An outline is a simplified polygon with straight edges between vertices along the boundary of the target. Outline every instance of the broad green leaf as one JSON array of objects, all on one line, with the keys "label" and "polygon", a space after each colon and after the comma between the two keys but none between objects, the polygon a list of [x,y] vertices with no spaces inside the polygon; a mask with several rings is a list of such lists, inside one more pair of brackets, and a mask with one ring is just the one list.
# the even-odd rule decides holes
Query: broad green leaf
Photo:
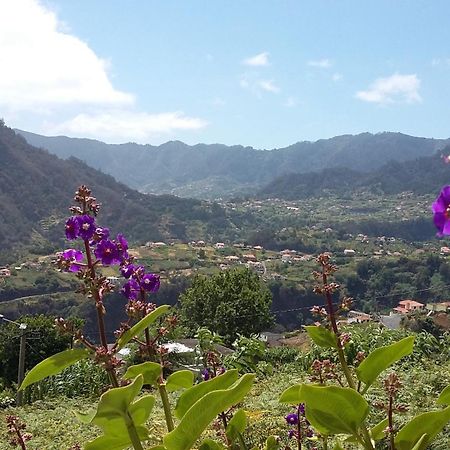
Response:
[{"label": "broad green leaf", "polygon": [[59,373],[66,368],[81,360],[89,357],[91,353],[89,349],[69,349],[56,354],[42,361],[29,371],[18,390],[23,390],[28,386],[45,378]]},{"label": "broad green leaf", "polygon": [[265,450],[278,450],[282,447],[275,436],[269,436],[266,441],[265,448]]},{"label": "broad green leaf", "polygon": [[298,399],[300,398],[300,392],[302,388],[303,384],[299,384],[291,386],[284,391],[283,392],[280,397],[279,402],[293,404],[293,405],[301,403]]},{"label": "broad green leaf", "polygon": [[92,420],[96,413],[96,410],[93,410],[89,412],[84,412],[74,411],[75,415],[79,421],[86,424],[90,424],[92,421]]},{"label": "broad green leaf", "polygon": [[247,418],[244,409],[239,409],[233,416],[227,426],[226,430],[226,434],[229,440],[233,442],[239,438],[239,434],[243,434],[247,425]]},{"label": "broad green leaf", "polygon": [[370,430],[370,434],[372,438],[374,441],[378,441],[387,436],[385,435],[384,430],[388,427],[389,421],[388,423],[388,418],[385,418],[376,425]]},{"label": "broad green leaf", "polygon": [[424,434],[419,440],[417,443],[411,450],[425,450],[426,446],[426,441],[428,438],[427,434]]},{"label": "broad green leaf", "polygon": [[201,444],[199,448],[199,450],[224,450],[225,448],[224,446],[211,439],[205,439]]},{"label": "broad green leaf", "polygon": [[337,348],[337,340],[335,335],[331,331],[326,328],[322,326],[304,326],[305,329],[309,337],[319,346],[325,348]]},{"label": "broad green leaf", "polygon": [[336,443],[333,448],[333,450],[344,450],[344,449],[341,444],[340,442],[336,442]]},{"label": "broad green leaf", "polygon": [[170,309],[170,305],[162,305],[157,308],[138,322],[130,329],[124,332],[117,342],[117,349],[119,350],[122,348],[136,336],[140,335],[142,332]]},{"label": "broad green leaf", "polygon": [[437,404],[444,405],[450,405],[450,385],[449,385],[441,392],[437,400]]},{"label": "broad green leaf", "polygon": [[102,395],[98,404],[96,414],[91,418],[91,423],[100,427],[104,434],[86,445],[85,450],[121,450],[129,447],[132,443],[129,433],[130,427],[134,427],[141,441],[148,439],[148,431],[144,425],[150,414],[155,402],[154,396],[148,395],[144,396],[134,401],[141,389],[143,384],[143,376],[139,375],[132,383],[127,386],[111,389]]},{"label": "broad green leaf", "polygon": [[141,397],[130,405],[129,409],[129,413],[132,419],[135,424],[144,424],[151,412],[154,406],[155,402],[155,398],[151,395],[146,395]]},{"label": "broad green leaf", "polygon": [[357,376],[359,380],[365,383],[365,387],[363,392],[365,392],[371,384],[375,381],[379,374],[401,358],[409,354],[413,351],[414,337],[410,336],[388,346],[378,348],[369,354],[356,369]]},{"label": "broad green leaf", "polygon": [[160,363],[150,362],[145,362],[140,364],[134,365],[129,367],[123,377],[125,379],[131,379],[135,378],[139,375],[143,375],[143,384],[156,386],[158,378],[161,374],[162,370]]},{"label": "broad green leaf", "polygon": [[356,434],[359,428],[364,421],[369,411],[369,407],[366,401],[359,393],[352,389],[333,386],[309,385],[304,384],[291,387],[282,394],[280,401],[294,404],[305,403],[306,417],[311,423],[320,433],[325,435],[336,434]]},{"label": "broad green leaf", "polygon": [[417,416],[400,429],[395,438],[395,446],[397,450],[410,450],[419,444],[422,439],[422,442],[418,448],[418,450],[425,449],[434,439],[439,432],[443,429],[450,419],[450,406],[442,410],[424,413]]},{"label": "broad green leaf", "polygon": [[176,391],[182,389],[187,389],[193,386],[194,378],[194,373],[189,370],[181,370],[176,372],[175,372],[168,377],[166,383],[166,389],[170,392]]},{"label": "broad green leaf", "polygon": [[192,405],[184,415],[177,427],[164,437],[163,441],[168,450],[187,450],[191,448],[204,430],[217,416],[221,412],[240,402],[251,389],[255,375],[253,374],[246,374],[240,378],[237,382],[227,389],[216,390],[209,392]]},{"label": "broad green leaf", "polygon": [[[127,434],[121,436],[111,436],[103,435],[85,444],[84,450],[122,450],[130,447],[131,441]],[[138,435],[141,441],[148,439],[148,433],[145,427],[139,426],[137,430]]]},{"label": "broad green leaf", "polygon": [[175,410],[175,416],[180,419],[182,418],[192,405],[209,392],[217,390],[226,389],[236,382],[239,376],[238,374],[238,370],[232,369],[219,376],[215,377],[210,380],[200,383],[184,391],[179,398]]}]

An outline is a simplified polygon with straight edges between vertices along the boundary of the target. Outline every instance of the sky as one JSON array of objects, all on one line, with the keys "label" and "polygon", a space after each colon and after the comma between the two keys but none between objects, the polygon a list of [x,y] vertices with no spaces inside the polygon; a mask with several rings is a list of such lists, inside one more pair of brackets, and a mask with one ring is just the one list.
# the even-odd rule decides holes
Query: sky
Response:
[{"label": "sky", "polygon": [[263,149],[284,147],[299,141],[328,138],[336,135],[391,131],[426,137],[450,138],[450,2],[446,0],[309,0],[0,0],[0,115],[9,126],[41,134],[95,138],[109,143],[132,142],[158,144],[171,140],[181,140],[189,144],[210,143],[238,144]]}]

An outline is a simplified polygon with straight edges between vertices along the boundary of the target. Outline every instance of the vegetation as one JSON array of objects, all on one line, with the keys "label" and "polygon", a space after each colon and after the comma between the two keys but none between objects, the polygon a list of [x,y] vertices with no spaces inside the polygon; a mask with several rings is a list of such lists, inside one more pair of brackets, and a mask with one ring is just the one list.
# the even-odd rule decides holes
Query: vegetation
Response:
[{"label": "vegetation", "polygon": [[190,288],[180,296],[181,306],[180,310],[182,322],[187,329],[193,334],[200,327],[206,327],[223,336],[226,343],[231,344],[239,334],[246,336],[261,332],[272,324],[272,318],[270,312],[272,300],[270,292],[261,282],[257,274],[248,269],[233,269],[208,277],[199,277],[195,278]]}]

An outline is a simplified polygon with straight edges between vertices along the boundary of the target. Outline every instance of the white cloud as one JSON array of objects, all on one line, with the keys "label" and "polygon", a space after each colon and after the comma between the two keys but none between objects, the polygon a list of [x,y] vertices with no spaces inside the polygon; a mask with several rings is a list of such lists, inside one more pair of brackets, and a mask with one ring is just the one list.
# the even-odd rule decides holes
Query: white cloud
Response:
[{"label": "white cloud", "polygon": [[145,143],[152,139],[166,135],[178,130],[197,130],[206,126],[207,122],[199,118],[189,117],[180,112],[174,112],[155,114],[150,114],[139,112],[134,112],[119,110],[89,114],[82,113],[73,118],[58,124],[52,124],[48,123],[45,127],[46,134],[56,135],[61,134],[67,134],[71,136],[86,137],[101,139],[107,142],[120,142],[131,140],[138,142]]},{"label": "white cloud", "polygon": [[239,82],[240,87],[249,91],[257,97],[261,98],[264,93],[272,93],[276,94],[280,92],[281,88],[276,84],[274,80],[261,79],[257,75],[253,74],[243,74],[240,79]]},{"label": "white cloud", "polygon": [[340,73],[334,73],[332,76],[332,80],[336,82],[341,80],[343,77],[344,76]]},{"label": "white cloud", "polygon": [[273,80],[259,80],[257,84],[262,90],[273,93],[277,93],[280,92],[281,89],[275,84]]},{"label": "white cloud", "polygon": [[[27,130],[26,122],[32,120],[33,131],[51,134],[65,134],[102,139],[108,142],[131,141],[147,142],[151,138],[173,134],[178,131],[197,130],[206,126],[207,122],[202,119],[188,116],[180,112],[169,112],[151,113],[135,110],[135,95],[113,87],[108,71],[112,65],[109,60],[100,58],[88,44],[72,34],[67,26],[41,0],[14,0],[2,2],[0,18],[0,105],[7,120],[11,119]],[[41,121],[44,112],[45,122]]]},{"label": "white cloud", "polygon": [[433,58],[432,63],[431,61],[432,66],[450,66],[450,58]]},{"label": "white cloud", "polygon": [[297,100],[293,97],[288,97],[284,103],[282,104],[285,106],[289,108],[291,108],[297,106]]},{"label": "white cloud", "polygon": [[36,108],[45,109],[52,106],[71,103],[105,105],[128,105],[133,103],[134,99],[133,95],[114,88],[107,74],[108,62],[98,57],[88,45],[77,37],[67,33],[66,28],[57,18],[55,14],[36,0],[15,0],[3,2],[0,17],[0,105],[15,110],[32,110]]},{"label": "white cloud", "polygon": [[269,58],[269,53],[267,52],[263,52],[248,58],[244,59],[242,63],[245,65],[250,66],[267,66],[269,65],[269,61],[268,56]]},{"label": "white cloud", "polygon": [[419,102],[422,100],[419,94],[420,80],[416,74],[405,75],[395,74],[385,78],[378,78],[371,84],[367,90],[357,92],[356,97],[364,101],[382,104],[387,104],[399,102],[414,103]]},{"label": "white cloud", "polygon": [[308,61],[307,65],[311,67],[321,68],[326,69],[330,68],[332,66],[332,62],[328,59],[321,59],[319,60],[314,60]]}]

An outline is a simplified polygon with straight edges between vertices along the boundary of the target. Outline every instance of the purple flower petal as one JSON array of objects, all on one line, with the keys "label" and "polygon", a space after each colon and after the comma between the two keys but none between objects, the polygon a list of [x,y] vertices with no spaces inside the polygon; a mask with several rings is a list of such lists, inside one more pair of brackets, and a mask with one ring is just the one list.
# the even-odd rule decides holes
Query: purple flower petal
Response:
[{"label": "purple flower petal", "polygon": [[67,239],[72,240],[76,239],[79,235],[80,230],[78,218],[77,216],[74,216],[69,218],[66,222],[65,227],[65,234]]},{"label": "purple flower petal", "polygon": [[138,294],[140,291],[140,286],[135,280],[131,279],[129,281],[124,284],[121,290],[121,293],[129,300],[133,300],[137,298]]},{"label": "purple flower petal", "polygon": [[79,236],[84,240],[90,240],[93,236],[96,230],[96,228],[95,221],[93,217],[88,215],[77,216],[77,218],[79,226]]},{"label": "purple flower petal", "polygon": [[157,292],[160,286],[160,276],[152,273],[149,273],[144,275],[141,280],[140,285],[145,291],[153,292]]},{"label": "purple flower petal", "polygon": [[116,244],[109,240],[106,239],[101,241],[97,245],[96,249],[94,251],[95,256],[100,259],[103,265],[119,264],[120,261],[118,251]]}]

